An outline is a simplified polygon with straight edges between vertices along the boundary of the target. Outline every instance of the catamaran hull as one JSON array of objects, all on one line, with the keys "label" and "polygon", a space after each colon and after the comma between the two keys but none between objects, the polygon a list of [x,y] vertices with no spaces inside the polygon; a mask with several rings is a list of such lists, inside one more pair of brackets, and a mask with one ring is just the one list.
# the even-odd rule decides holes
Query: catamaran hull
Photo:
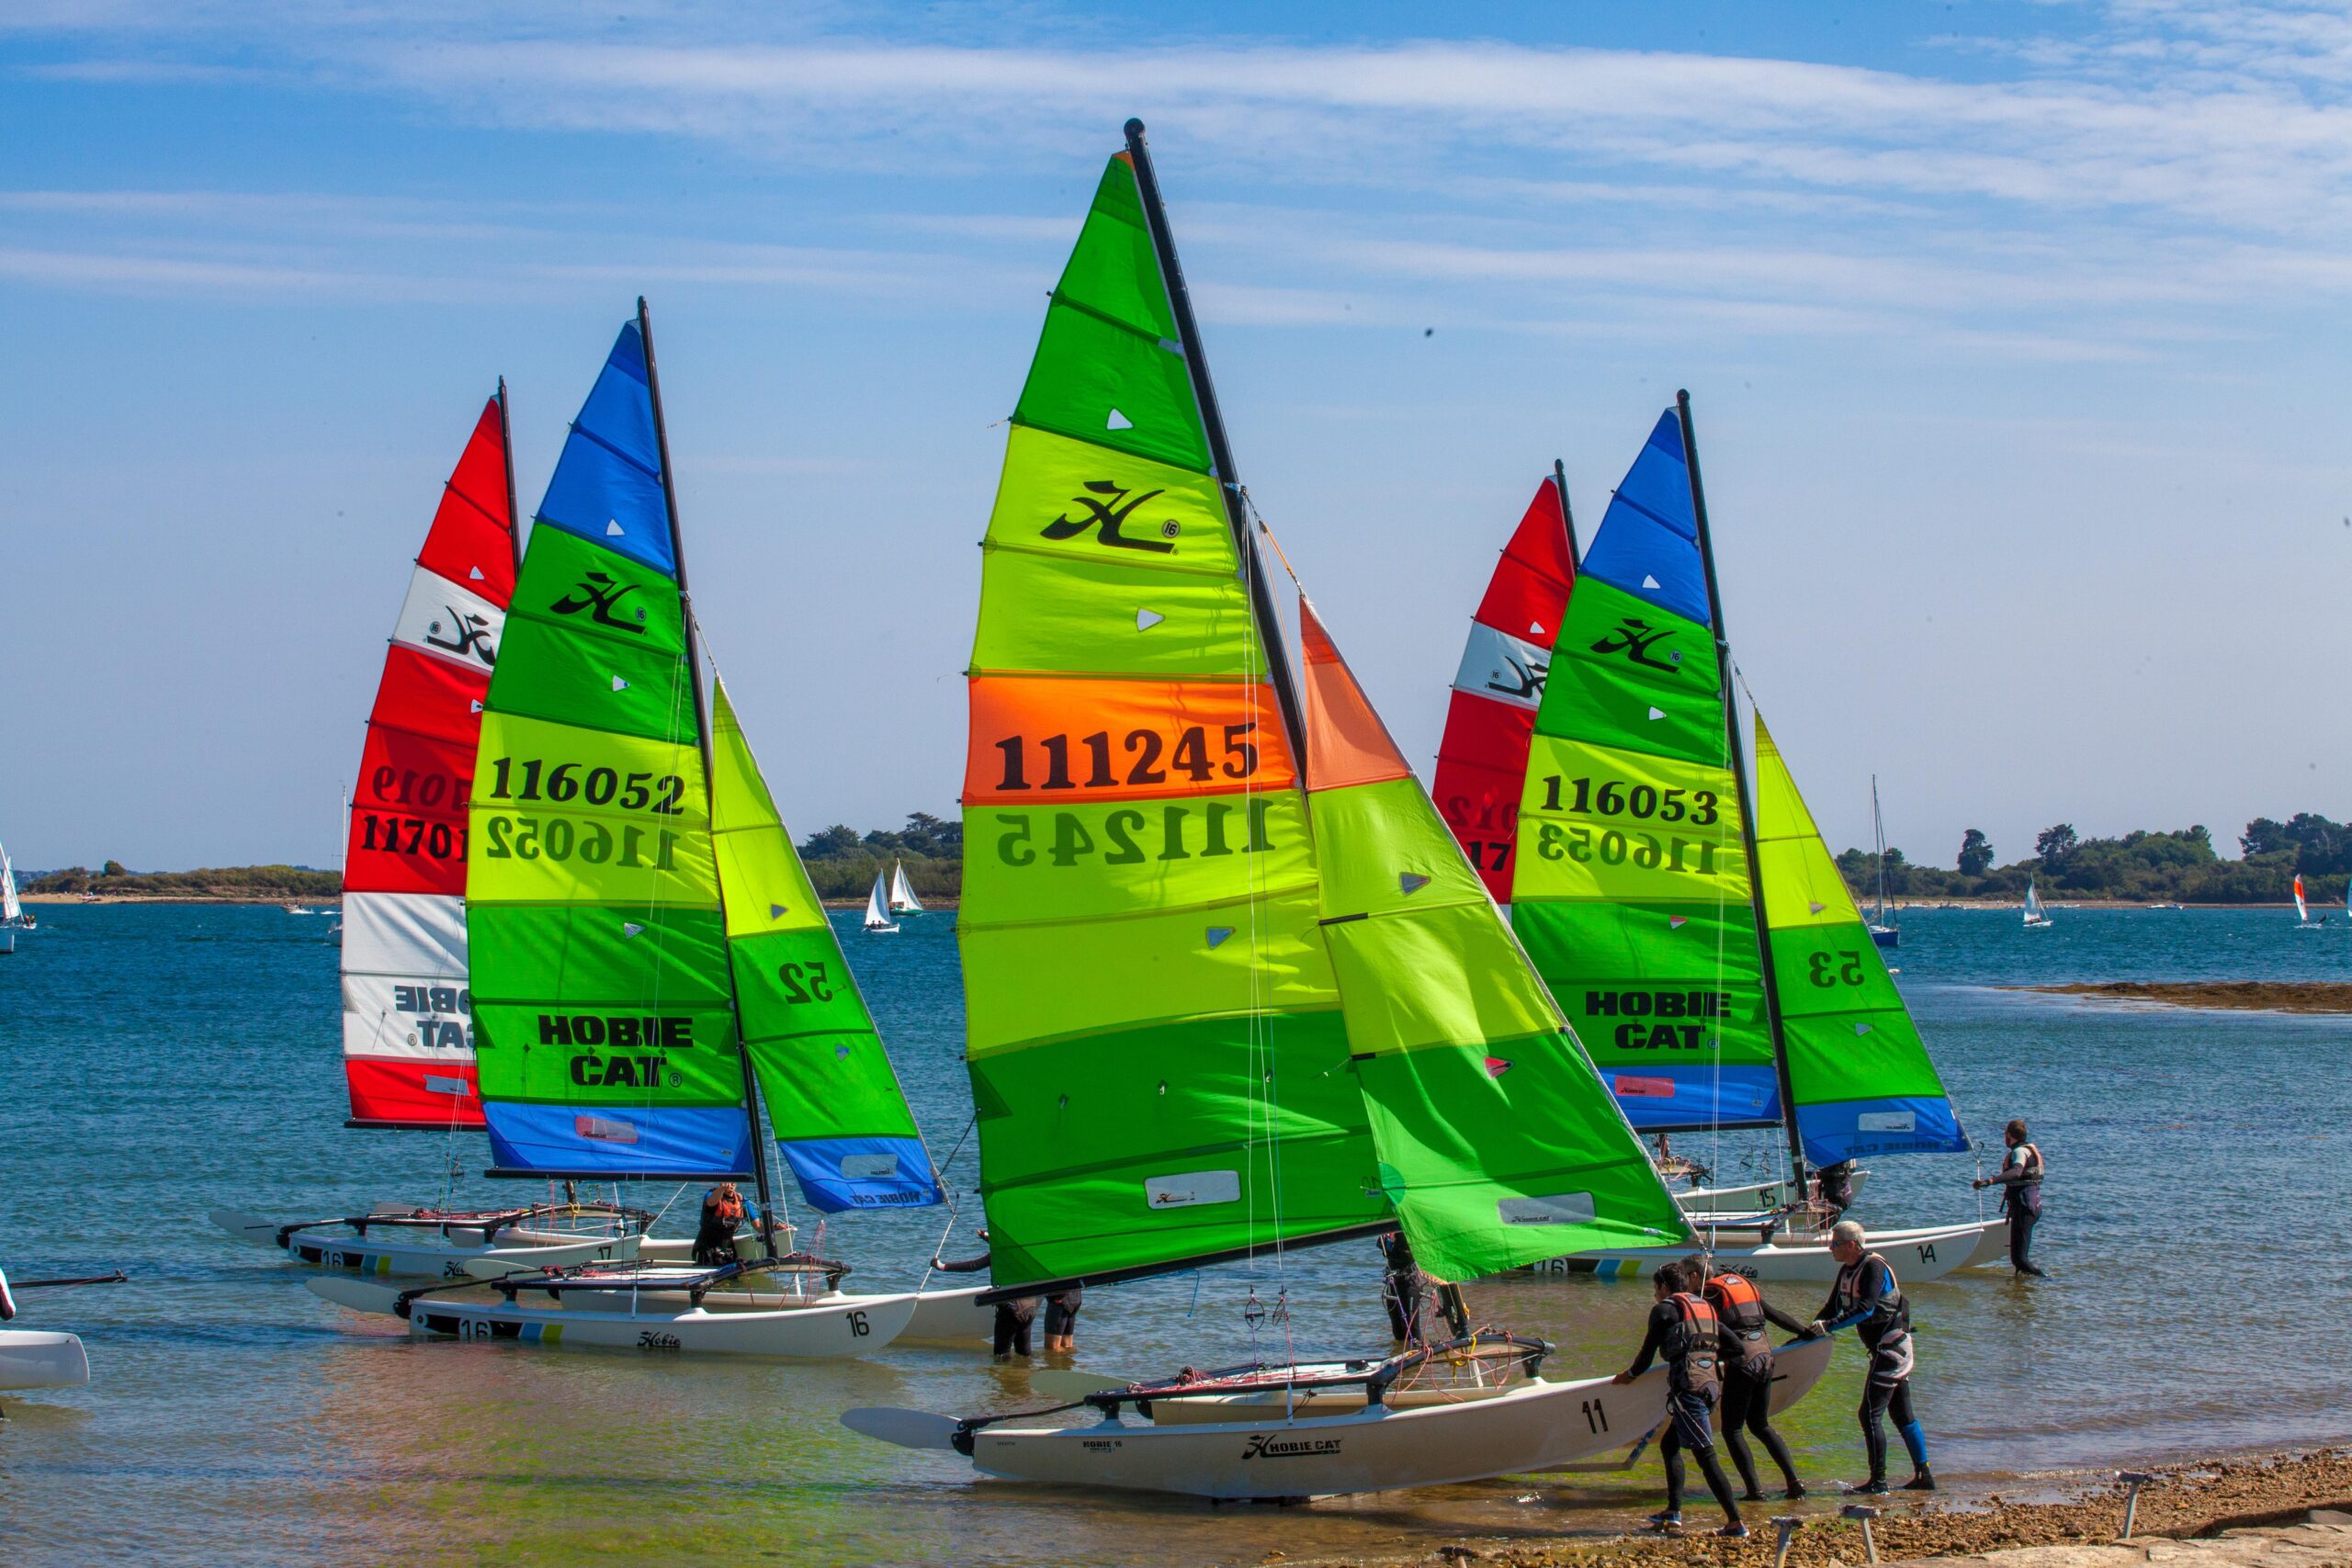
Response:
[{"label": "catamaran hull", "polygon": [[[1990,1228],[2007,1229],[2004,1221],[1926,1229],[1869,1233],[1869,1247],[1888,1258],[1905,1283],[1924,1282],[1972,1264]],[[1762,1281],[1833,1281],[1839,1268],[1825,1243],[1778,1241],[1769,1244],[1743,1244],[1728,1233],[1719,1233],[1710,1254],[1715,1269]],[[1636,1279],[1653,1276],[1659,1266],[1692,1256],[1692,1246],[1668,1247],[1613,1249],[1572,1255],[1532,1266],[1531,1273],[1589,1274],[1607,1279]]]},{"label": "catamaran hull", "polygon": [[901,1337],[911,1340],[947,1340],[987,1339],[992,1336],[996,1309],[977,1303],[985,1287],[977,1286],[956,1291],[919,1292],[916,1310]]},{"label": "catamaran hull", "polygon": [[485,1267],[507,1273],[604,1262],[625,1262],[637,1258],[641,1237],[632,1235],[582,1238],[560,1233],[511,1228],[500,1232],[501,1246],[462,1245],[458,1238],[481,1235],[481,1227],[449,1226],[450,1244],[334,1236],[297,1231],[280,1244],[276,1224],[239,1211],[221,1209],[211,1212],[212,1221],[234,1236],[265,1245],[282,1246],[291,1261],[380,1278],[462,1280],[481,1277]]},{"label": "catamaran hull", "polygon": [[860,1357],[881,1349],[904,1332],[915,1311],[916,1296],[908,1294],[833,1297],[817,1305],[790,1310],[645,1313],[419,1300],[411,1304],[410,1327],[414,1336],[569,1347],[589,1346],[650,1352],[751,1355],[799,1359]]},{"label": "catamaran hull", "polygon": [[0,1391],[17,1391],[85,1385],[89,1381],[88,1362],[81,1340],[71,1333],[14,1330],[0,1330]]},{"label": "catamaran hull", "polygon": [[[1182,1495],[1223,1500],[1311,1497],[1453,1483],[1559,1469],[1636,1442],[1663,1420],[1667,1388],[1665,1370],[1655,1369],[1630,1386],[1602,1378],[1569,1382],[1536,1382],[1457,1403],[1306,1419],[1159,1426],[1121,1419],[1056,1428],[984,1428],[973,1436],[972,1461],[981,1472],[1002,1479]],[[1829,1339],[1794,1343],[1781,1352],[1771,1404],[1776,1411],[1796,1401],[1817,1382],[1832,1352]]]},{"label": "catamaran hull", "polygon": [[1962,1267],[1971,1269],[2005,1265],[2009,1262],[2010,1232],[2008,1219],[2005,1214],[1986,1224],[1976,1246]]}]

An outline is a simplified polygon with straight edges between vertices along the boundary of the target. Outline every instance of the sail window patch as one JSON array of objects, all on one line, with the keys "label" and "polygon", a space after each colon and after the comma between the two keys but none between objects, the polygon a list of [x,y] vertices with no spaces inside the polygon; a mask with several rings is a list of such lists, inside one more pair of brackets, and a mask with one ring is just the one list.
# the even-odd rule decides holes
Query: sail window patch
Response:
[{"label": "sail window patch", "polygon": [[574,1131],[579,1137],[594,1141],[633,1145],[639,1141],[639,1132],[635,1125],[620,1119],[581,1114],[574,1118]]},{"label": "sail window patch", "polygon": [[447,1095],[461,1099],[469,1097],[469,1087],[464,1079],[427,1075],[423,1079],[424,1090],[429,1093]]},{"label": "sail window patch", "polygon": [[1497,1204],[1499,1220],[1509,1225],[1590,1224],[1598,1213],[1593,1194],[1587,1192],[1500,1199]]},{"label": "sail window patch", "polygon": [[841,1162],[842,1174],[845,1179],[871,1179],[895,1178],[899,1172],[899,1158],[892,1153],[845,1154]]},{"label": "sail window patch", "polygon": [[1238,1172],[1230,1168],[1147,1178],[1144,1183],[1148,1206],[1153,1209],[1237,1202],[1240,1200],[1240,1185]]},{"label": "sail window patch", "polygon": [[1133,422],[1120,411],[1114,407],[1110,410],[1106,422],[1106,429],[1117,431],[1134,429]]},{"label": "sail window patch", "polygon": [[1137,609],[1136,622],[1137,630],[1144,630],[1159,625],[1166,619],[1165,615],[1148,609]]},{"label": "sail window patch", "polygon": [[1862,1112],[1857,1116],[1857,1130],[1860,1132],[1892,1132],[1909,1133],[1917,1130],[1917,1115],[1913,1111]]},{"label": "sail window patch", "polygon": [[1400,893],[1409,895],[1429,885],[1430,878],[1427,876],[1408,873],[1399,874]]},{"label": "sail window patch", "polygon": [[1235,928],[1227,926],[1207,927],[1205,934],[1208,946],[1214,951],[1235,933]]}]

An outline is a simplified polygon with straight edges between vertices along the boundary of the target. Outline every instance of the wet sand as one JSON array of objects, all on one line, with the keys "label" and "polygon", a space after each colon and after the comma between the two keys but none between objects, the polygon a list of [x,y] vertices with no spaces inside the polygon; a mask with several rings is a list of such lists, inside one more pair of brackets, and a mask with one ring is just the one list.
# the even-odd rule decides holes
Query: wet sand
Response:
[{"label": "wet sand", "polygon": [[2317,982],[2110,982],[2058,984],[2005,988],[2192,1008],[2332,1014],[2352,1012],[2352,983]]},{"label": "wet sand", "polygon": [[[2213,1552],[2214,1565],[2278,1562],[2352,1562],[2352,1449],[2222,1461],[2158,1469],[2142,1491],[2129,1555],[2081,1550],[2113,1545],[2121,1529],[2125,1489],[2106,1473],[2024,1477],[1982,1492],[1962,1486],[1924,1500],[1899,1493],[1873,1500],[1883,1511],[1871,1526],[1880,1560],[1890,1562],[2001,1554],[2002,1568],[2087,1568],[2112,1556],[2117,1562],[2186,1561],[2203,1556],[2169,1544],[2233,1531],[2281,1530],[2294,1541],[2259,1541]],[[1685,1511],[1694,1529],[1679,1539],[1645,1535],[1553,1544],[1471,1540],[1407,1557],[1266,1558],[1304,1568],[1368,1568],[1437,1562],[1493,1563],[1506,1568],[1749,1568],[1773,1562],[1775,1512],[1801,1513],[1806,1520],[1792,1540],[1788,1562],[1804,1568],[1859,1568],[1867,1559],[1860,1529],[1836,1512],[1843,1498],[1825,1488],[1796,1505],[1748,1505],[1746,1513],[1754,1534],[1741,1541],[1710,1534],[1721,1517],[1693,1474],[1699,1496]],[[2337,1517],[2307,1525],[2313,1509]],[[2038,1496],[2041,1501],[2009,1501],[2003,1494]]]}]

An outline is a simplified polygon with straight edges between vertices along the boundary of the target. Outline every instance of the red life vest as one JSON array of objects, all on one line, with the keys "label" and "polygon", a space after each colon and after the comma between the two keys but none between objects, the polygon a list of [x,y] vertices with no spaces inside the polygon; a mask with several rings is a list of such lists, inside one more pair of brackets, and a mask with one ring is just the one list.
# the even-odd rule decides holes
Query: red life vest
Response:
[{"label": "red life vest", "polygon": [[1769,1337],[1770,1325],[1759,1292],[1749,1280],[1736,1274],[1711,1275],[1704,1288],[1707,1299],[1714,1307],[1723,1326],[1722,1346],[1724,1361],[1746,1380],[1759,1381],[1770,1378],[1772,1371],[1772,1351]]},{"label": "red life vest", "polygon": [[1721,1325],[1713,1307],[1702,1297],[1679,1292],[1666,1299],[1677,1313],[1678,1322],[1661,1349],[1670,1367],[1670,1386],[1682,1393],[1718,1392],[1720,1385]]}]

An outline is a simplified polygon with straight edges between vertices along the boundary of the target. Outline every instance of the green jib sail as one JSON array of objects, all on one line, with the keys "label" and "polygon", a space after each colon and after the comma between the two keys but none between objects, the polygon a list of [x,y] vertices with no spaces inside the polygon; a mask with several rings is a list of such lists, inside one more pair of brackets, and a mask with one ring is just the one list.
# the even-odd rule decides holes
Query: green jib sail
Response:
[{"label": "green jib sail", "polygon": [[1920,1035],[1760,714],[1755,717],[1758,852],[1791,1086],[1805,1157],[1817,1166],[1892,1152],[1963,1152],[1969,1145]]},{"label": "green jib sail", "polygon": [[1238,547],[1187,344],[1180,280],[1168,277],[1133,153],[1113,157],[1057,288],[1018,406],[984,549],[982,598],[969,681],[966,881],[958,920],[985,1195],[997,1289],[1146,1273],[1269,1247],[1377,1230],[1389,1225],[1329,963],[1317,928],[1321,897],[1296,765],[1252,588],[1256,551]]},{"label": "green jib sail", "polygon": [[1671,1244],[1688,1235],[1679,1208],[1512,937],[1495,904],[1305,600],[1301,602],[1310,807],[1323,876],[1321,927],[1336,973],[1353,1058],[1379,1162],[1379,1178],[1421,1265],[1442,1279],[1467,1279],[1583,1249]]},{"label": "green jib sail", "polygon": [[1549,669],[1524,782],[1510,917],[1518,936],[1632,1124],[1641,1132],[1779,1124],[1782,1117],[1733,759],[1731,717],[1680,427],[1669,409],[1619,487],[1587,551]]},{"label": "green jib sail", "polygon": [[723,684],[714,682],[712,808],[715,846],[741,1032],[782,1154],[808,1201],[823,1210],[926,1205],[944,1198],[914,1121],[835,935],[757,765]]}]

